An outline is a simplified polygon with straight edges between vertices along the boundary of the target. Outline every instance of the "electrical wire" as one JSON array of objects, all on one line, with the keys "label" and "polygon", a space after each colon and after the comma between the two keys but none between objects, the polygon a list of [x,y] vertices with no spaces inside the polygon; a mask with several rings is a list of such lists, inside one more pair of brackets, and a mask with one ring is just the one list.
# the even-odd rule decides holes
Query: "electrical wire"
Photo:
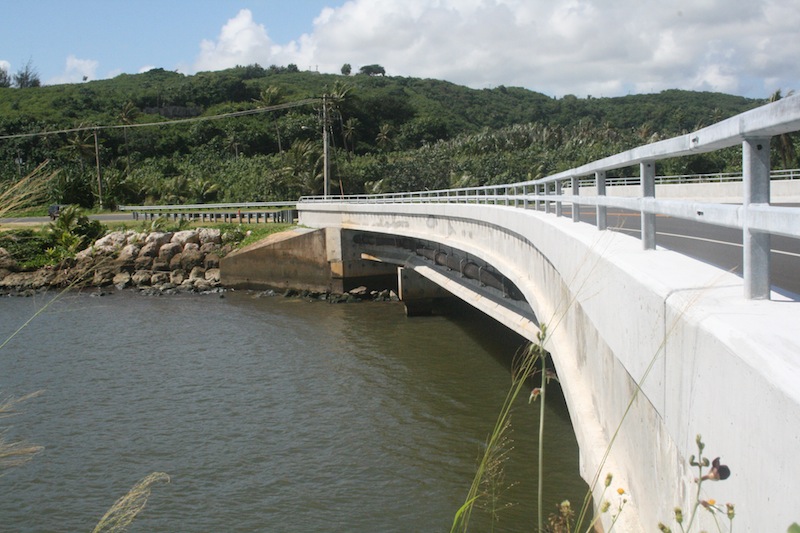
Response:
[{"label": "electrical wire", "polygon": [[84,126],[73,128],[41,132],[9,135],[0,135],[0,140],[44,136],[58,134],[65,134],[83,131],[108,130],[113,129],[133,128],[161,126],[193,122],[199,122],[251,115],[287,109],[311,104],[320,102],[320,98],[308,98],[303,100],[271,106],[216,115],[210,116],[204,116],[156,122],[116,125]]}]

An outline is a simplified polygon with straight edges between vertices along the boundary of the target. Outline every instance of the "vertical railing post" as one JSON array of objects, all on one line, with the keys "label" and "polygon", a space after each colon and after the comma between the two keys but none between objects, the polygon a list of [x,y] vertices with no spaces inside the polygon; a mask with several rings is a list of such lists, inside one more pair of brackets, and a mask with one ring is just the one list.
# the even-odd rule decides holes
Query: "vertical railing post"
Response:
[{"label": "vertical railing post", "polygon": [[[580,188],[579,179],[576,175],[571,178],[571,183],[572,195],[575,197],[579,196],[579,192]],[[572,218],[573,222],[580,222],[580,205],[575,200],[572,204]]]},{"label": "vertical railing post", "polygon": [[549,198],[550,194],[550,183],[543,183],[543,194],[545,199],[544,204],[545,213],[550,214],[552,213],[551,206],[551,202]]},{"label": "vertical railing post", "polygon": [[[555,213],[557,217],[561,217],[563,214],[563,207],[562,202],[559,197],[556,201],[556,213]],[[555,183],[555,194],[560,197],[562,193],[562,183],[559,179]]]},{"label": "vertical railing post", "polygon": [[529,206],[529,201],[527,191],[527,186],[523,184],[522,188],[523,202],[523,207],[526,211],[527,210]]},{"label": "vertical railing post", "polygon": [[743,207],[744,211],[743,232],[743,270],[745,297],[751,299],[770,299],[770,251],[771,241],[770,234],[754,231],[749,228],[750,220],[750,206],[756,204],[770,204],[770,137],[745,139],[743,143]]},{"label": "vertical railing post", "polygon": [[[653,250],[656,246],[656,218],[654,213],[647,213],[643,208],[641,211],[641,235],[643,246],[645,250]],[[651,198],[655,199],[655,161],[649,160],[640,163],[640,173],[643,199]]]},{"label": "vertical railing post", "polygon": [[536,184],[535,187],[535,193],[537,197],[536,201],[535,202],[535,208],[536,212],[541,210],[543,205],[543,201],[539,198],[542,194],[542,192],[544,188],[542,184]]},{"label": "vertical railing post", "polygon": [[[596,205],[596,222],[598,230],[603,230],[607,229],[607,207],[604,205]],[[606,197],[606,171],[599,171],[595,173],[597,190],[597,197]]]}]

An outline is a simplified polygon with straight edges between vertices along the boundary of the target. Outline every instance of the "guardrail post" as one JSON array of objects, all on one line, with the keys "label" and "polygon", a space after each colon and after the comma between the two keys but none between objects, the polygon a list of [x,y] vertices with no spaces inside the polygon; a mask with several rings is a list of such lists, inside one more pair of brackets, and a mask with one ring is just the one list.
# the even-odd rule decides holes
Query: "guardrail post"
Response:
[{"label": "guardrail post", "polygon": [[[644,250],[653,250],[656,246],[656,226],[655,228],[656,217],[654,213],[646,213],[642,208],[641,215],[641,236],[643,244]],[[643,199],[650,198],[655,198],[655,162],[651,160],[640,162],[640,173]]]},{"label": "guardrail post", "polygon": [[[557,217],[561,217],[563,214],[563,206],[560,198],[556,200],[556,213],[555,213]],[[555,194],[560,197],[562,193],[562,184],[560,180],[555,181]]]},{"label": "guardrail post", "polygon": [[[604,205],[596,205],[596,223],[598,230],[603,230],[607,229],[607,207]],[[597,192],[597,196],[602,197],[606,196],[606,171],[599,171],[595,173]]]},{"label": "guardrail post", "polygon": [[545,211],[546,215],[551,213],[551,202],[549,199],[550,187],[550,183],[543,183],[543,193],[545,198],[544,203]]},{"label": "guardrail post", "polygon": [[[579,179],[576,175],[571,178],[571,183],[572,195],[576,197],[579,196],[579,190],[580,188]],[[576,202],[572,202],[572,218],[573,222],[580,222],[580,205]]]},{"label": "guardrail post", "polygon": [[744,211],[743,230],[743,273],[745,293],[745,297],[751,299],[770,299],[770,253],[771,239],[769,234],[755,231],[749,229],[750,219],[749,207],[753,204],[769,204],[770,198],[770,137],[746,139],[743,142],[743,207]]}]

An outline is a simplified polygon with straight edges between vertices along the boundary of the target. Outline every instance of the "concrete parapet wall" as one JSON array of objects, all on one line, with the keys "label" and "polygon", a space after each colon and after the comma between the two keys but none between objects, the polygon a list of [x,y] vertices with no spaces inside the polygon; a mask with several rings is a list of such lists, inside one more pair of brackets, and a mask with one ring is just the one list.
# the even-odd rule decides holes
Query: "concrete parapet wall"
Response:
[{"label": "concrete parapet wall", "polygon": [[[615,529],[626,531],[653,531],[659,521],[672,525],[672,509],[678,505],[689,511],[695,488],[689,456],[696,453],[695,436],[702,433],[711,460],[718,455],[733,471],[729,480],[704,484],[704,497],[737,504],[736,530],[747,531],[783,531],[797,519],[800,426],[800,302],[745,300],[741,278],[668,250],[643,251],[640,241],[617,232],[599,232],[592,226],[530,210],[484,205],[420,205],[300,204],[300,223],[312,227],[344,227],[435,241],[457,248],[491,263],[522,291],[541,323],[549,324],[548,345],[559,373],[580,448],[582,476],[590,483],[597,474],[600,486],[608,471],[615,475],[613,487],[624,486],[631,499]],[[701,520],[702,529],[717,529],[707,511]],[[603,455],[617,430],[608,460],[601,465]]]},{"label": "concrete parapet wall", "polygon": [[[743,203],[743,185],[741,181],[733,181],[731,182],[697,183],[656,184],[655,197],[661,199],[677,199],[704,202],[712,198],[715,203]],[[770,182],[772,203],[800,203],[800,180],[774,180]],[[640,197],[642,190],[640,185],[607,186],[607,196],[630,197]],[[587,196],[594,196],[598,193],[596,186],[589,186],[579,188],[580,195]],[[564,187],[564,194],[571,194],[571,187]]]}]

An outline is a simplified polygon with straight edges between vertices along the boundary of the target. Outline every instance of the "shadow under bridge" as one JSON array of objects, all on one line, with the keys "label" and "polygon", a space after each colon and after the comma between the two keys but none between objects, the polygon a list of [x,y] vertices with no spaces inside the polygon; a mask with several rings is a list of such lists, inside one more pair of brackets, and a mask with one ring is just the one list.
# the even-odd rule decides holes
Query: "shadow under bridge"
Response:
[{"label": "shadow under bridge", "polygon": [[493,265],[475,255],[442,243],[406,237],[355,231],[351,241],[361,252],[361,259],[398,265],[398,286],[400,298],[405,305],[407,316],[429,315],[434,302],[439,298],[457,297],[526,337],[538,330],[538,321],[531,307],[518,287]]}]

